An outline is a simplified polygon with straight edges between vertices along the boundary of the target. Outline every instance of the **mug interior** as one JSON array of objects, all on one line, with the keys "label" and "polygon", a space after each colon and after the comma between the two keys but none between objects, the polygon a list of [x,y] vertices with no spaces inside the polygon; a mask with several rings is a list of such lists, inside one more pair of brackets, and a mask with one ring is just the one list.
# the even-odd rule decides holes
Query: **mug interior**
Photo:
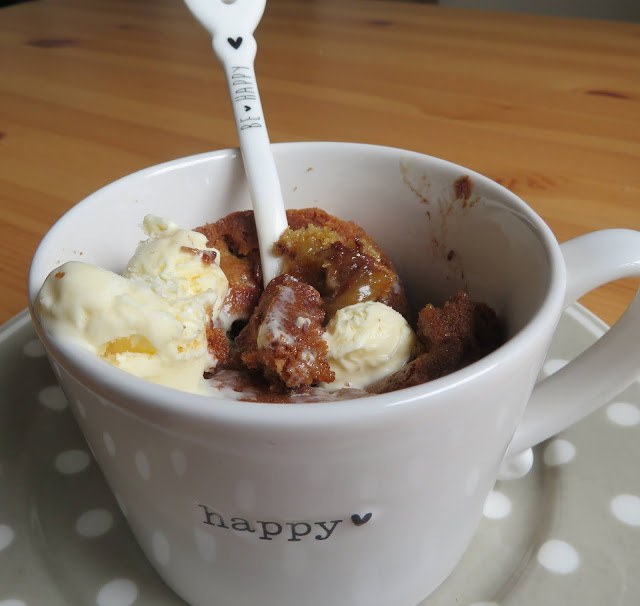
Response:
[{"label": "mug interior", "polygon": [[[456,165],[432,157],[391,148],[343,143],[291,143],[273,145],[285,203],[289,209],[317,206],[341,218],[356,221],[379,243],[395,264],[415,311],[427,303],[441,304],[458,290],[466,290],[471,298],[489,303],[506,323],[508,335],[513,336],[526,325],[541,306],[550,286],[551,250],[544,242],[546,225],[512,193],[484,177]],[[184,228],[194,228],[237,210],[252,208],[239,150],[224,150],[181,159],[135,173],[97,191],[64,215],[44,238],[34,258],[28,282],[31,303],[48,273],[67,260],[79,260],[121,273],[143,235],[139,226],[147,213],[169,218]]]}]

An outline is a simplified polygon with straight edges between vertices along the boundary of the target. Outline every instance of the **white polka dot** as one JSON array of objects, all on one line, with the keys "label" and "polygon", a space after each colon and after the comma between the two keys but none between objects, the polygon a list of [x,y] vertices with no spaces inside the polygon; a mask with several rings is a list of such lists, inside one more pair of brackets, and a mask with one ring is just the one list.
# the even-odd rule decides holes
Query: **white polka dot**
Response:
[{"label": "white polka dot", "polygon": [[25,602],[21,600],[17,599],[6,599],[8,600],[4,600],[0,601],[0,606],[27,606]]},{"label": "white polka dot", "polygon": [[200,528],[196,528],[194,534],[196,546],[199,553],[204,560],[208,562],[214,562],[216,557],[216,542],[214,536]]},{"label": "white polka dot", "polygon": [[78,534],[86,538],[95,538],[103,535],[109,531],[113,524],[113,516],[109,511],[102,509],[96,509],[85,512],[76,520],[75,529]]},{"label": "white polka dot", "polygon": [[254,511],[256,504],[255,486],[251,482],[244,480],[237,483],[235,492],[236,496],[236,501],[241,509],[248,511]]},{"label": "white polka dot", "polygon": [[579,557],[576,551],[572,546],[565,542],[560,540],[553,539],[544,543],[540,548],[537,555],[538,562],[545,568],[551,572],[559,574],[568,574],[573,572],[579,567]]},{"label": "white polka dot", "polygon": [[186,455],[182,451],[178,449],[174,449],[170,455],[171,460],[175,473],[180,476],[185,475],[187,467],[187,462]]},{"label": "white polka dot", "polygon": [[640,497],[629,494],[621,494],[611,500],[610,507],[613,514],[619,521],[630,526],[640,526]]},{"label": "white polka dot", "polygon": [[42,389],[38,395],[38,401],[50,409],[58,411],[67,408],[68,402],[64,393],[60,387],[56,385],[52,385]]},{"label": "white polka dot", "polygon": [[108,453],[112,457],[116,455],[116,447],[115,443],[113,439],[109,433],[105,431],[103,434],[103,440]]},{"label": "white polka dot", "polygon": [[574,459],[576,452],[575,446],[567,440],[563,439],[554,439],[544,448],[543,459],[544,463],[549,466],[556,466],[565,464]]},{"label": "white polka dot", "polygon": [[150,480],[150,465],[149,460],[146,454],[141,451],[137,451],[135,455],[135,465],[137,470],[141,477],[145,480]]},{"label": "white polka dot", "polygon": [[532,468],[534,463],[534,457],[533,450],[530,448],[503,461],[500,468],[498,476],[498,480],[512,480],[519,479],[527,475]]},{"label": "white polka dot", "polygon": [[78,473],[85,469],[90,464],[90,458],[87,452],[82,450],[69,450],[61,453],[55,458],[54,465],[57,471],[64,474],[73,474]]},{"label": "white polka dot", "polygon": [[78,412],[82,418],[86,419],[87,415],[85,407],[81,401],[79,400],[75,400],[75,405]]},{"label": "white polka dot", "polygon": [[138,589],[136,584],[130,580],[126,579],[114,579],[103,586],[99,591],[96,598],[96,602],[97,606],[131,606],[137,598],[138,594]]},{"label": "white polka dot", "polygon": [[152,549],[155,559],[163,566],[168,566],[170,559],[170,547],[167,537],[160,531],[155,531],[152,536]]},{"label": "white polka dot", "polygon": [[23,352],[26,356],[34,358],[41,357],[45,355],[45,350],[40,340],[38,339],[34,339],[29,341],[25,344],[23,348]]},{"label": "white polka dot", "polygon": [[616,402],[609,405],[606,409],[607,416],[615,424],[623,426],[632,426],[640,424],[640,410],[636,405],[625,402]]},{"label": "white polka dot", "polygon": [[502,493],[494,490],[490,492],[485,501],[483,511],[484,516],[491,519],[499,519],[507,517],[510,514],[512,507],[510,499]]},{"label": "white polka dot", "polygon": [[548,376],[556,372],[565,366],[568,362],[568,360],[562,359],[550,359],[544,363],[542,370],[545,375]]},{"label": "white polka dot", "polygon": [[5,524],[0,524],[0,552],[11,544],[14,538],[14,532],[11,527]]}]

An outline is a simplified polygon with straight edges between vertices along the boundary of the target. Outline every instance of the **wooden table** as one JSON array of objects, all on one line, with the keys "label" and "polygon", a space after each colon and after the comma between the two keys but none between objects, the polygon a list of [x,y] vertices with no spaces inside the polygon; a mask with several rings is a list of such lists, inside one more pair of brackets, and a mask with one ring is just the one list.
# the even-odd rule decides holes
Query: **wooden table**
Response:
[{"label": "wooden table", "polygon": [[[640,25],[450,9],[425,4],[368,0],[269,0],[263,20],[257,31],[258,53],[256,68],[271,138],[274,142],[304,140],[358,141],[401,147],[443,157],[486,174],[521,196],[548,222],[560,241],[597,229],[613,227],[640,228]],[[37,0],[0,9],[0,289],[0,324],[26,307],[26,277],[30,258],[40,238],[62,213],[92,191],[125,174],[168,159],[236,145],[237,140],[222,71],[210,49],[210,40],[179,0]],[[582,301],[609,324],[615,321],[629,301],[639,281],[627,279],[600,289]]]}]

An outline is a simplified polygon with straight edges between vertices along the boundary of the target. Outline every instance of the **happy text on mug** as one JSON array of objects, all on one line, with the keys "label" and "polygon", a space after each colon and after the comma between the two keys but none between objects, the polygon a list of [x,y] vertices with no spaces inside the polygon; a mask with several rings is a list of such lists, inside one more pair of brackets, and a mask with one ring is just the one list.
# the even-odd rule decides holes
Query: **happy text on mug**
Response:
[{"label": "happy text on mug", "polygon": [[[270,541],[276,539],[283,539],[289,542],[300,542],[306,537],[314,540],[323,541],[331,537],[338,527],[345,520],[341,519],[328,521],[311,522],[307,521],[287,521],[259,520],[251,521],[239,516],[225,516],[206,505],[198,504],[201,511],[203,524],[232,531],[253,533],[261,540]],[[348,518],[354,526],[359,527],[369,522],[373,514],[369,512],[362,515],[358,514],[353,514]]]}]

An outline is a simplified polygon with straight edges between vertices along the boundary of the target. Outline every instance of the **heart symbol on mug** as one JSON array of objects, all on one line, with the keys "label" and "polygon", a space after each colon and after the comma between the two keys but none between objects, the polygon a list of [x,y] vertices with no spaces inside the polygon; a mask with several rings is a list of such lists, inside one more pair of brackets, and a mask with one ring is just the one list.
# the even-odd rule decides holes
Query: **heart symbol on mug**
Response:
[{"label": "heart symbol on mug", "polygon": [[365,524],[370,520],[372,516],[372,512],[370,512],[361,517],[359,514],[354,514],[351,516],[351,520],[353,524],[357,526],[361,526]]},{"label": "heart symbol on mug", "polygon": [[242,37],[238,37],[237,39],[229,38],[227,40],[231,46],[235,49],[239,48],[243,40]]}]

